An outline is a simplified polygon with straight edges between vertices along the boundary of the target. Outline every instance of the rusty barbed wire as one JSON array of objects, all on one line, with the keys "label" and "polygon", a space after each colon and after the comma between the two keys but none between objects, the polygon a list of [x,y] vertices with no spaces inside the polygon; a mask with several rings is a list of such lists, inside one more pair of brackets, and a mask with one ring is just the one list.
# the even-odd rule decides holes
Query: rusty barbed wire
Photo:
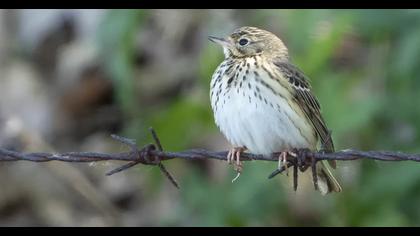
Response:
[{"label": "rusty barbed wire", "polygon": [[[164,174],[171,182],[175,187],[179,188],[178,183],[162,164],[163,161],[167,161],[173,159],[198,160],[214,159],[217,160],[226,160],[227,151],[216,152],[203,149],[194,149],[177,152],[164,151],[157,135],[153,128],[149,129],[156,144],[148,144],[141,148],[138,148],[134,140],[129,139],[115,135],[111,135],[112,138],[128,146],[131,151],[116,153],[82,152],[48,153],[42,152],[38,152],[26,153],[0,148],[0,161],[21,161],[42,162],[53,161],[76,162],[121,161],[127,161],[129,163],[108,172],[106,175],[112,175],[127,169],[138,164],[151,165],[157,165]],[[310,167],[315,171],[315,165],[317,161],[324,160],[348,161],[362,159],[366,159],[384,161],[411,161],[420,162],[420,154],[410,154],[392,151],[363,151],[350,149],[330,153],[320,152],[314,152],[307,150],[297,150],[298,157],[287,156],[288,163],[287,168],[294,166],[294,189],[297,190],[297,174],[298,170],[303,171]],[[241,153],[241,161],[278,161],[278,157],[279,153],[274,153],[270,156],[265,156],[248,153]],[[272,178],[277,175],[283,172],[286,167],[284,166],[270,174],[268,178]],[[314,177],[314,187],[317,188],[317,181]]]}]

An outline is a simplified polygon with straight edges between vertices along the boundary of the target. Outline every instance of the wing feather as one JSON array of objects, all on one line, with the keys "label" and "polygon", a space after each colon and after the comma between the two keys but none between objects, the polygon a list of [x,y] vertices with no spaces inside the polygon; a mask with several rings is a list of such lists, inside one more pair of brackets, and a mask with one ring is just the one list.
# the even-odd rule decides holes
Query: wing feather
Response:
[{"label": "wing feather", "polygon": [[[280,61],[273,62],[280,71],[287,79],[294,91],[294,96],[298,104],[311,122],[316,131],[317,134],[321,140],[321,146],[324,151],[330,152],[334,152],[334,145],[332,140],[331,135],[321,114],[321,110],[320,105],[318,101],[312,92],[311,87],[309,83],[309,79],[295,66],[288,62]],[[328,161],[333,168],[337,167],[335,161]]]}]

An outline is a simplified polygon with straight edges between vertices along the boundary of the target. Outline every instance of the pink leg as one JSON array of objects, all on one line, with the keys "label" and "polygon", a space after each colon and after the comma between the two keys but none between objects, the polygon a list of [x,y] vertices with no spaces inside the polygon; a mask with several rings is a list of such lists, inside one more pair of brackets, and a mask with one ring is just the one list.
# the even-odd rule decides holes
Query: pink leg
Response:
[{"label": "pink leg", "polygon": [[[240,156],[242,152],[246,150],[245,148],[241,147],[234,147],[236,148],[232,148],[228,153],[227,158],[228,163],[234,165],[234,169],[237,173],[237,176],[231,181],[233,182],[239,177],[242,170],[242,163],[240,160]],[[236,162],[234,162],[235,160],[236,157]]]},{"label": "pink leg", "polygon": [[289,155],[293,157],[297,157],[297,154],[291,151],[282,151],[279,156],[278,169],[279,169],[283,166],[284,166],[286,171],[286,175],[288,176],[288,171],[287,160],[287,156]]}]

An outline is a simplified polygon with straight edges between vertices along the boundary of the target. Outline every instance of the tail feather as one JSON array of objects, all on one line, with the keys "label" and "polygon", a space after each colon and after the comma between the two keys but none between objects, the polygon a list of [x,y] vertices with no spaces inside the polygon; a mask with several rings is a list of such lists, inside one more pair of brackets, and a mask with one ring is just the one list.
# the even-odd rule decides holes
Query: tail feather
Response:
[{"label": "tail feather", "polygon": [[342,188],[329,169],[325,162],[326,161],[320,161],[317,165],[318,186],[321,193],[321,194],[325,195],[331,192],[341,192]]}]

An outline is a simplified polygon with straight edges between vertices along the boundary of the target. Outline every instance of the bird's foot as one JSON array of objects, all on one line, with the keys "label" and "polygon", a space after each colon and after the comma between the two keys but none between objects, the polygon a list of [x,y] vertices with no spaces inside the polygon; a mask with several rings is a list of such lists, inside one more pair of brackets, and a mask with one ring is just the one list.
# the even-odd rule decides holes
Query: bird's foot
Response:
[{"label": "bird's foot", "polygon": [[287,160],[287,156],[289,155],[295,157],[297,157],[297,154],[295,152],[289,151],[282,151],[279,156],[278,169],[281,169],[283,165],[284,166],[286,173],[287,177],[289,173],[288,171]]},{"label": "bird's foot", "polygon": [[[234,169],[237,173],[236,177],[232,180],[232,182],[236,181],[239,177],[241,172],[242,172],[243,167],[242,166],[242,162],[240,161],[240,157],[241,153],[245,151],[247,149],[243,147],[234,147],[229,151],[227,156],[227,160],[229,164],[233,164],[234,168]],[[236,157],[236,161],[235,159]]]}]

